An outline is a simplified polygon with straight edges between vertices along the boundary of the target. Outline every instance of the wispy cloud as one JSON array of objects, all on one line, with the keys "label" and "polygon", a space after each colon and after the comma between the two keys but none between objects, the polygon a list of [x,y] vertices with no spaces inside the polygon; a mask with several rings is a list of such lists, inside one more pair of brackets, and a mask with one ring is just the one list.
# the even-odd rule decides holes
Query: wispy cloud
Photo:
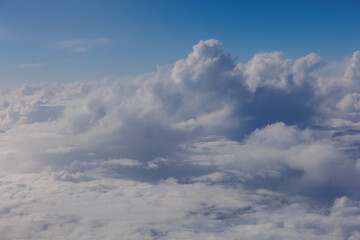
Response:
[{"label": "wispy cloud", "polygon": [[30,63],[18,64],[14,65],[21,69],[29,68],[33,68],[40,67],[44,65],[44,63],[41,62],[37,63]]},{"label": "wispy cloud", "polygon": [[61,48],[69,50],[75,52],[87,52],[91,49],[97,46],[107,44],[110,40],[107,38],[98,38],[96,39],[74,39],[62,41],[58,42],[57,45],[58,46]]}]

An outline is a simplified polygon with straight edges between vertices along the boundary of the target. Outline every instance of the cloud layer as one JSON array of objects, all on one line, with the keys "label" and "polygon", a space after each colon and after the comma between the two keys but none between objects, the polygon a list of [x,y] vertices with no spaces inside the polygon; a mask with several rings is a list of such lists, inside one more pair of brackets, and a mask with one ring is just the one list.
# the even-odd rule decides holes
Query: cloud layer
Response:
[{"label": "cloud layer", "polygon": [[0,97],[0,190],[1,194],[0,219],[0,235],[4,239],[220,239],[360,239],[360,164],[358,151],[360,136],[359,108],[360,52],[356,52],[343,64],[327,62],[313,53],[295,60],[290,59],[282,52],[258,53],[245,64],[237,62],[235,57],[224,51],[219,41],[211,39],[197,43],[186,59],[179,60],[172,66],[159,67],[157,71],[131,78],[105,79],[95,82],[80,83],[24,85],[20,88],[2,91]]}]

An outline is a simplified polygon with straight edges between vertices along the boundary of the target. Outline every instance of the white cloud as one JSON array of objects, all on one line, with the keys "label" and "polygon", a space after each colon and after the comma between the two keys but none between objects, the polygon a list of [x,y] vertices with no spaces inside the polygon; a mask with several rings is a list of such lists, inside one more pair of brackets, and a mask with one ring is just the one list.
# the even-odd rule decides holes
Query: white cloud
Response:
[{"label": "white cloud", "polygon": [[175,82],[179,84],[182,83],[191,86],[199,88],[205,87],[206,88],[210,87],[214,87],[218,84],[221,84],[222,74],[229,70],[232,70],[234,66],[234,58],[227,53],[222,50],[222,46],[220,42],[213,39],[209,39],[211,40],[201,41],[193,47],[193,52],[184,60],[180,60],[176,62],[174,67],[172,70],[172,76]]},{"label": "white cloud", "polygon": [[156,184],[127,180],[103,178],[89,181],[75,182],[62,178],[51,178],[43,174],[15,174],[1,180],[1,218],[0,231],[4,239],[41,239],[45,238],[60,239],[74,238],[81,239],[115,238],[132,239],[237,239],[241,236],[247,239],[281,239],[290,237],[294,239],[347,239],[357,237],[359,230],[359,202],[344,197],[337,199],[327,213],[322,209],[314,209],[311,203],[300,197],[292,197],[266,190],[250,191],[240,185],[234,186],[212,185],[201,183],[182,184],[170,179]]},{"label": "white cloud", "polygon": [[250,90],[254,92],[258,87],[271,87],[279,89],[288,90],[294,86],[301,87],[305,82],[309,82],[311,73],[322,68],[326,63],[317,55],[313,53],[298,59],[294,62],[284,56],[286,55],[281,52],[273,52],[271,53],[263,53],[257,54],[246,64],[242,67],[244,72],[247,84]]},{"label": "white cloud", "polygon": [[360,51],[357,51],[353,53],[353,55],[348,64],[348,66],[346,70],[345,75],[344,77],[346,81],[350,82],[359,81],[360,77],[360,69],[359,71],[360,65]]},{"label": "white cloud", "polygon": [[[0,235],[5,239],[118,239],[238,239],[240,235],[245,239],[356,239],[359,235],[360,170],[358,149],[360,144],[358,109],[357,53],[346,63],[339,67],[334,63],[327,63],[314,53],[295,60],[288,59],[280,52],[256,54],[248,63],[237,63],[235,58],[223,51],[220,41],[212,39],[197,43],[187,58],[176,62],[174,66],[162,67],[155,72],[141,75],[130,79],[108,79],[85,83],[44,84],[24,85],[18,89],[0,92]],[[85,40],[77,39],[63,42],[59,46],[74,51],[84,51],[109,41],[105,39]],[[343,76],[331,75],[330,81],[328,69],[335,65],[343,70]]]}]

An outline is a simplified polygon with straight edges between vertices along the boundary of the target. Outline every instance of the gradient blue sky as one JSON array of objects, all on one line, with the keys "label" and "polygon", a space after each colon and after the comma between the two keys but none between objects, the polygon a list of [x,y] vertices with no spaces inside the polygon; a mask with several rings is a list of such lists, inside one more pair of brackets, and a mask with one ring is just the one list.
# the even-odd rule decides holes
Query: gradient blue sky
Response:
[{"label": "gradient blue sky", "polygon": [[119,1],[37,1],[15,0],[0,2],[0,82],[3,84],[39,81],[43,82],[85,80],[94,80],[110,75],[134,75],[155,70],[158,65],[173,64],[176,60],[186,57],[192,46],[201,40],[215,38],[222,42],[225,50],[236,56],[242,62],[246,62],[256,53],[266,51],[283,51],[291,58],[296,58],[315,51],[325,59],[331,61],[340,61],[350,56],[356,50],[360,50],[360,1],[222,1],[218,0],[204,1],[164,1],[160,0],[152,1],[127,0]]}]

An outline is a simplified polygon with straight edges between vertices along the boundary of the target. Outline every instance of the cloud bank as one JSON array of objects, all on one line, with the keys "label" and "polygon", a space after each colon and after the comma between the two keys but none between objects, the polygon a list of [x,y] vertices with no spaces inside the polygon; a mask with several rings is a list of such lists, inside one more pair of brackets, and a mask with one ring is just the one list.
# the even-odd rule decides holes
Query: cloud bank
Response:
[{"label": "cloud bank", "polygon": [[159,67],[156,71],[128,79],[105,79],[93,82],[24,85],[20,88],[2,91],[0,97],[0,203],[0,239],[231,239],[360,239],[360,165],[358,149],[360,141],[359,99],[360,93],[360,52],[356,52],[343,64],[327,62],[314,53],[292,61],[283,52],[258,53],[246,63],[238,63],[235,57],[224,51],[219,41],[212,39],[197,43],[186,59],[179,60],[172,66]]}]

